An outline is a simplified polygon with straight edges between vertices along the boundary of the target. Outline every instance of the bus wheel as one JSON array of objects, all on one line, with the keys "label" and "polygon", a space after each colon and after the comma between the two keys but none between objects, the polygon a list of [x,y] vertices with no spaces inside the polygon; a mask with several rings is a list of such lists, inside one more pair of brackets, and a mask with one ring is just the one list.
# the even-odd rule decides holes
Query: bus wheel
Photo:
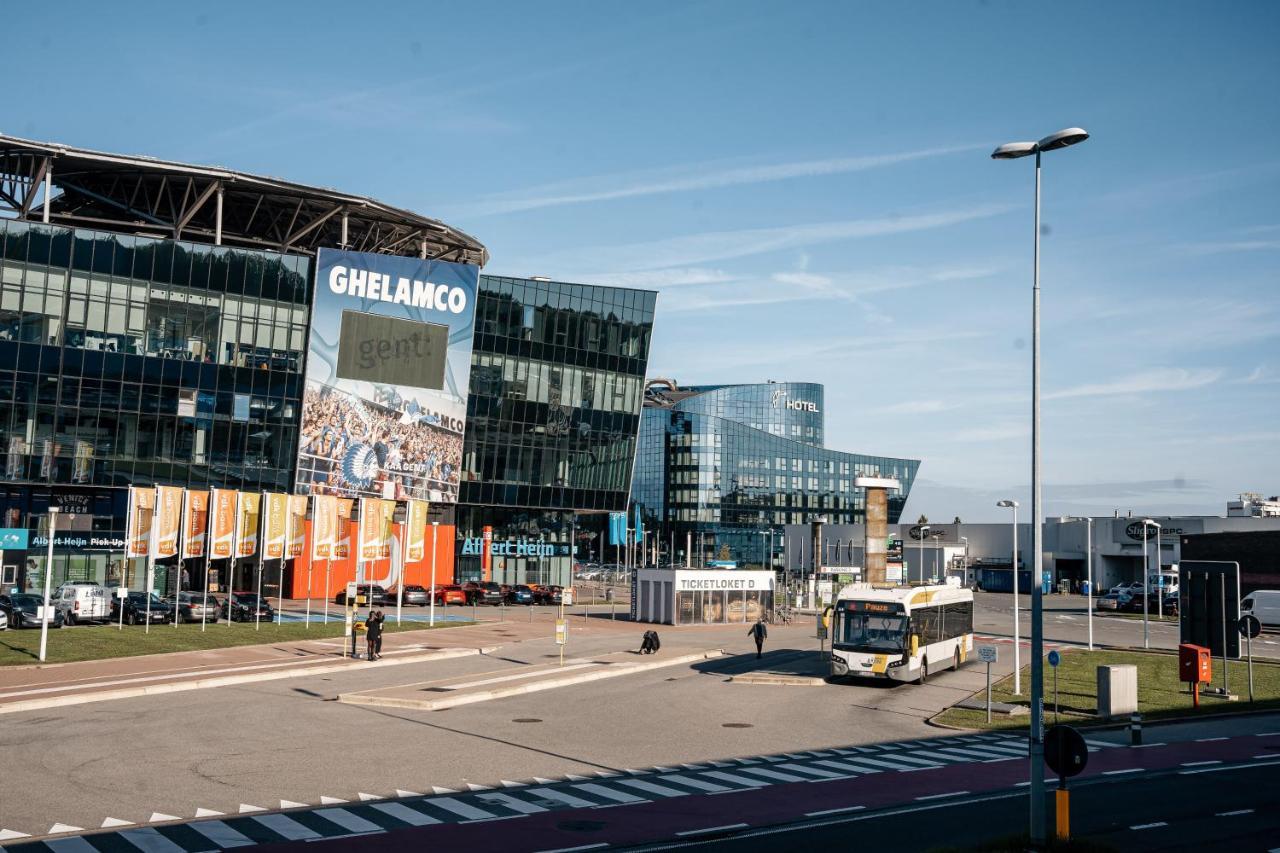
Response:
[{"label": "bus wheel", "polygon": [[921,664],[921,671],[918,683],[922,685],[926,684],[929,673],[928,660],[927,657],[922,659]]},{"label": "bus wheel", "polygon": [[960,652],[958,646],[954,651],[952,671],[958,671],[960,666],[961,660]]}]

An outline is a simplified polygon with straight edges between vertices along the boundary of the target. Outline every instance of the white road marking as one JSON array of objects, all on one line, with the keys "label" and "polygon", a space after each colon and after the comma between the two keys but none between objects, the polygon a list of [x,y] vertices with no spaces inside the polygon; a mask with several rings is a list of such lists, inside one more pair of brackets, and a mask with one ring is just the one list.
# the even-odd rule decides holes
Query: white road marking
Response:
[{"label": "white road marking", "polygon": [[967,760],[971,761],[978,760],[986,760],[995,757],[996,753],[980,751],[972,747],[952,747],[934,750],[933,752],[945,755],[962,757]]},{"label": "white road marking", "polygon": [[1086,738],[1084,739],[1087,745],[1100,748],[1107,748],[1118,747],[1118,744]]},{"label": "white road marking", "polygon": [[1180,766],[1189,767],[1221,764],[1222,760],[1203,760],[1205,761],[1187,762],[1183,762]]},{"label": "white road marking", "polygon": [[248,813],[266,811],[265,808],[254,805],[241,803],[239,807],[239,813],[243,814]]},{"label": "white road marking", "polygon": [[1214,816],[1224,817],[1231,816],[1235,816],[1253,813],[1255,809],[1250,808],[1246,809],[1242,809],[1220,813],[1218,813]]},{"label": "white road marking", "polygon": [[971,792],[965,790],[957,791],[916,797],[916,801],[923,801],[967,794]]},{"label": "white road marking", "polygon": [[[871,768],[881,767],[893,770],[902,770],[907,769],[912,766],[885,759],[861,756],[848,759],[842,762],[850,765],[856,769],[860,769],[858,765],[871,765]],[[868,768],[862,772],[872,772]]]},{"label": "white road marking", "polygon": [[282,814],[270,814],[253,817],[253,819],[267,828],[289,840],[294,841],[316,838],[321,838],[320,834],[306,826]]},{"label": "white road marking", "polygon": [[177,816],[169,815],[164,813],[154,812],[149,818],[148,823],[156,823],[161,822],[182,820]]},{"label": "white road marking", "polygon": [[209,817],[222,816],[225,814],[219,811],[203,808],[197,808],[194,815],[196,818]]},{"label": "white road marking", "polygon": [[411,826],[425,826],[431,824],[439,824],[439,821],[429,815],[416,811],[402,803],[375,803],[370,807],[375,808],[385,815],[389,815]]},{"label": "white road marking", "polygon": [[6,841],[29,837],[29,834],[7,829],[0,829],[0,841]]},{"label": "white road marking", "polygon": [[1225,736],[1219,736],[1217,737],[1198,738],[1195,742],[1210,742],[1227,740],[1228,738]]},{"label": "white road marking", "polygon": [[737,823],[735,824],[711,827],[680,832],[675,833],[678,836],[690,836],[743,828],[747,828],[749,824],[743,823]]},{"label": "white road marking", "polygon": [[422,794],[415,792],[402,789],[396,789],[397,796],[402,797],[418,797],[422,796]]},{"label": "white road marking", "polygon": [[1108,771],[1104,771],[1101,775],[1118,775],[1137,772],[1143,772],[1145,768],[1127,768],[1125,769],[1120,769]]},{"label": "white road marking", "polygon": [[348,802],[346,799],[322,795],[319,802],[323,805],[335,805],[344,804]]},{"label": "white road marking", "polygon": [[1142,830],[1167,826],[1167,822],[1160,821],[1150,823],[1130,826],[1130,830]]},{"label": "white road marking", "polygon": [[56,823],[50,827],[50,828],[46,834],[50,835],[64,833],[84,831],[84,828],[76,826],[60,823]]},{"label": "white road marking", "polygon": [[816,776],[822,779],[826,779],[839,778],[839,774],[817,768],[804,766],[797,763],[782,764],[778,766],[796,773],[801,773]]},{"label": "white road marking", "polygon": [[519,671],[509,674],[490,678],[452,684],[441,685],[438,689],[443,690],[457,690],[531,677],[544,674],[559,673],[596,666],[595,662],[588,662],[569,666],[559,667],[553,669],[547,668],[531,671]]},{"label": "white road marking", "polygon": [[501,805],[522,814],[531,814],[547,811],[543,807],[528,803],[504,793],[493,793],[479,797],[488,804],[494,804]]},{"label": "white road marking", "polygon": [[701,775],[708,776],[730,782],[741,786],[752,787],[766,787],[769,783],[756,779],[743,777],[738,775],[720,771],[707,771]]},{"label": "white road marking", "polygon": [[806,813],[806,817],[817,817],[835,814],[844,813],[865,809],[865,806],[857,805],[845,807],[829,809]]},{"label": "white road marking", "polygon": [[871,767],[864,767],[852,764],[845,761],[827,760],[814,762],[826,767],[832,767],[847,773],[866,774],[882,772],[881,770]]},{"label": "white road marking", "polygon": [[358,795],[359,799],[363,802],[368,802],[370,801],[383,799],[381,796],[377,795],[368,794],[363,792],[359,792]]},{"label": "white road marking", "polygon": [[343,827],[352,833],[358,833],[381,832],[383,828],[379,825],[357,815],[345,809],[339,808],[319,809],[312,813]]},{"label": "white road marking", "polygon": [[432,790],[434,794],[440,794],[457,793],[460,792],[456,789],[438,786],[432,786]]},{"label": "white road marking", "polygon": [[118,834],[145,853],[186,853],[185,849],[171,841],[152,826],[128,830],[122,830]]},{"label": "white road marking", "polygon": [[216,820],[192,822],[189,827],[207,838],[221,848],[230,848],[244,846],[255,846],[257,842],[243,835],[222,821]]},{"label": "white road marking", "polygon": [[84,838],[76,836],[66,838],[47,840],[43,843],[51,849],[60,853],[98,853],[97,849],[87,842]]},{"label": "white road marking", "polygon": [[107,817],[102,823],[101,828],[109,828],[133,825],[133,822],[119,819],[111,817]]},{"label": "white road marking", "polygon": [[482,819],[495,817],[495,815],[449,797],[437,797],[424,801],[427,805],[439,807],[468,819]]},{"label": "white road marking", "polygon": [[610,844],[601,842],[601,843],[588,844],[573,847],[557,848],[548,850],[538,851],[538,853],[576,853],[580,851],[592,850],[606,847]]},{"label": "white road marking", "polygon": [[308,804],[294,801],[285,800],[281,799],[280,802],[280,809],[299,808],[304,808],[308,806]]},{"label": "white road marking", "polygon": [[575,789],[607,799],[612,800],[617,803],[633,803],[643,801],[643,798],[637,797],[627,793],[610,789],[598,784],[590,783],[585,783],[571,786]]},{"label": "white road marking", "polygon": [[[904,761],[922,768],[930,768],[942,766],[943,762],[927,758],[918,757],[913,755],[896,754],[892,754],[891,759],[896,762]],[[857,761],[862,759],[853,759]]]},{"label": "white road marking", "polygon": [[589,808],[597,804],[594,803],[563,792],[545,788],[539,788],[535,789],[531,789],[530,793],[536,794],[542,797],[549,799],[557,800],[573,808]]},{"label": "white road marking", "polygon": [[722,786],[692,777],[678,774],[671,774],[664,776],[658,777],[660,781],[666,781],[681,784],[714,793],[725,792],[731,790]]},{"label": "white road marking", "polygon": [[751,773],[766,778],[772,779],[783,782],[798,782],[809,781],[802,777],[791,774],[778,772],[767,768],[743,768],[740,772],[747,773]]},{"label": "white road marking", "polygon": [[648,793],[666,797],[672,797],[689,796],[688,792],[640,780],[623,779],[618,781],[618,784],[625,785]]}]

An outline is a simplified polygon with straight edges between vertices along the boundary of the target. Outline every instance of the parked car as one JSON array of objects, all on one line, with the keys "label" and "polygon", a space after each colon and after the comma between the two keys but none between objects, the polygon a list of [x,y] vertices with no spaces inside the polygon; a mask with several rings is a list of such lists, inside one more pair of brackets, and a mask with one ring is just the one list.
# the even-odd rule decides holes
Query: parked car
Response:
[{"label": "parked car", "polygon": [[223,605],[223,616],[230,621],[266,621],[273,620],[275,616],[275,610],[265,598],[260,599],[256,592],[233,592],[230,597],[229,602]]},{"label": "parked car", "polygon": [[1141,594],[1143,587],[1143,582],[1139,581],[1129,581],[1117,585],[1111,588],[1110,593],[1122,593],[1130,595]]},{"label": "parked car", "polygon": [[561,604],[563,599],[563,587],[552,585],[554,586],[547,587],[547,592],[546,603],[557,605]]},{"label": "parked car", "polygon": [[479,594],[478,603],[489,605],[499,605],[504,602],[504,598],[501,585],[495,582],[483,582],[479,584]]},{"label": "parked car", "polygon": [[1113,590],[1097,598],[1095,602],[1095,609],[1102,611],[1123,612],[1130,601],[1131,597],[1127,592],[1121,592]]},{"label": "parked car", "polygon": [[148,600],[148,593],[138,591],[128,593],[124,599],[112,598],[111,620],[121,620],[121,608],[123,608],[123,622],[135,625],[147,624],[149,614],[151,624],[169,622],[173,615],[173,608],[156,594],[151,593]]},{"label": "parked car", "polygon": [[[379,585],[360,584],[358,590],[358,596],[365,596],[365,605],[374,606],[383,606],[394,605],[395,601],[394,596],[389,596],[385,588]],[[347,599],[345,588],[338,592],[334,599],[334,603],[345,606]]]},{"label": "parked car", "polygon": [[444,605],[446,606],[451,604],[464,605],[468,603],[467,596],[462,587],[458,585],[447,585],[441,586],[437,585],[435,593],[435,601],[437,605]]},{"label": "parked car", "polygon": [[460,587],[466,599],[465,603],[468,604],[478,603],[481,597],[481,583],[473,581],[464,582]]},{"label": "parked car", "polygon": [[410,583],[404,585],[403,590],[391,589],[387,590],[387,603],[393,605],[398,601],[408,604],[417,604],[425,607],[431,598],[425,587]]},{"label": "parked car", "polygon": [[111,616],[112,608],[109,595],[105,587],[95,582],[76,581],[63,583],[55,591],[50,600],[51,605],[61,612],[67,625],[73,625],[79,622],[104,622]]},{"label": "parked car", "polygon": [[[39,609],[43,604],[43,595],[17,593],[0,595],[0,611],[6,615],[9,626],[15,629],[40,626],[41,621],[38,617]],[[63,628],[64,620],[61,611],[51,608],[53,613],[49,627]]]},{"label": "parked car", "polygon": [[1263,626],[1272,627],[1280,625],[1280,590],[1258,590],[1246,595],[1240,604],[1242,615],[1251,615],[1258,619]]},{"label": "parked car", "polygon": [[506,598],[508,603],[518,605],[531,605],[535,603],[535,598],[534,591],[527,585],[516,585],[509,588]]},{"label": "parked car", "polygon": [[[209,596],[206,605],[204,592],[182,592],[177,597],[177,619],[181,622],[217,621],[221,615],[221,604],[214,596]],[[176,604],[172,598],[166,598],[165,602],[172,607]]]}]

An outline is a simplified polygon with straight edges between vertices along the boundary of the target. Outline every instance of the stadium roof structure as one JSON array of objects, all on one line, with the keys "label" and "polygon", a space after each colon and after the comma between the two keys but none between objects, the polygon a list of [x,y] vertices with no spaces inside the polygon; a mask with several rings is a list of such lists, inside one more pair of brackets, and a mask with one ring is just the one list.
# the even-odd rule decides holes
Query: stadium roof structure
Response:
[{"label": "stadium roof structure", "polygon": [[186,164],[143,156],[106,153],[58,144],[33,141],[0,134],[0,210],[8,209],[20,219],[294,253],[313,254],[320,246],[485,265],[488,251],[477,239],[439,221],[365,197],[217,167]]}]

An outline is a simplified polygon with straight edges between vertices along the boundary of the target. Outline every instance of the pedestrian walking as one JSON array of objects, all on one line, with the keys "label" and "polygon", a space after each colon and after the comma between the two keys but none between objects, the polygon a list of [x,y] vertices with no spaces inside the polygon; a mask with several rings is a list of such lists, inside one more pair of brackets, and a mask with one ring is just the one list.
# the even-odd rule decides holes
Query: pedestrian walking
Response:
[{"label": "pedestrian walking", "polygon": [[749,630],[747,634],[754,639],[757,651],[757,659],[761,658],[763,644],[767,636],[767,629],[763,619],[759,619]]},{"label": "pedestrian walking", "polygon": [[375,611],[371,610],[366,620],[366,629],[367,659],[372,661],[377,659],[377,649],[380,639],[382,626]]}]

